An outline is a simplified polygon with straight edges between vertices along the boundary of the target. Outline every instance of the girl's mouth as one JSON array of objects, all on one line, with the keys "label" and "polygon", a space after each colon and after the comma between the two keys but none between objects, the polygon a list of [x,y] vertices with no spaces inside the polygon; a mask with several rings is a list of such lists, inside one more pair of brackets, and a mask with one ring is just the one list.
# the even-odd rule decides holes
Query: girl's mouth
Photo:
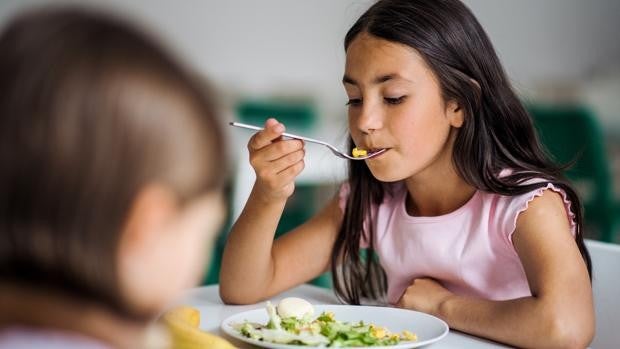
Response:
[{"label": "girl's mouth", "polygon": [[386,152],[389,148],[373,148],[367,149],[356,147],[352,150],[351,154],[353,158],[358,158],[361,160],[368,160],[381,155]]}]

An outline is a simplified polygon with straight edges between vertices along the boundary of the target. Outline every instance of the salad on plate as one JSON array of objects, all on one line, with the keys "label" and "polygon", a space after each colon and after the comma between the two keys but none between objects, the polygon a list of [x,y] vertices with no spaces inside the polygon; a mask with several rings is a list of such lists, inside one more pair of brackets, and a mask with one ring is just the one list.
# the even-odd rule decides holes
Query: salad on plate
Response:
[{"label": "salad on plate", "polygon": [[337,320],[332,312],[323,312],[315,318],[313,306],[305,300],[300,298],[291,297],[283,299],[276,308],[269,302],[265,305],[269,320],[266,324],[262,324],[246,321],[233,325],[234,329],[247,338],[273,343],[325,347],[352,347],[385,346],[397,345],[404,341],[417,341],[417,336],[409,331],[403,331],[399,333],[392,333],[386,328],[362,321],[356,322],[345,322]]}]

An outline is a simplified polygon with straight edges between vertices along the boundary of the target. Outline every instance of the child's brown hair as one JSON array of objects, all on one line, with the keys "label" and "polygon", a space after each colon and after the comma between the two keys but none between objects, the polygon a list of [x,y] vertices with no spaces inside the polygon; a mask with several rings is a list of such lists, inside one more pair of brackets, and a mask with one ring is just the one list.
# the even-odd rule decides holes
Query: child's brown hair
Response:
[{"label": "child's brown hair", "polygon": [[209,100],[201,84],[168,53],[142,32],[111,17],[80,9],[44,9],[21,15],[6,26],[0,37],[0,282],[48,288],[104,303],[120,311],[127,311],[119,291],[116,257],[120,233],[133,200],[141,188],[151,183],[161,183],[171,188],[182,202],[219,188],[226,156],[222,155],[223,141],[215,116],[213,101]]}]

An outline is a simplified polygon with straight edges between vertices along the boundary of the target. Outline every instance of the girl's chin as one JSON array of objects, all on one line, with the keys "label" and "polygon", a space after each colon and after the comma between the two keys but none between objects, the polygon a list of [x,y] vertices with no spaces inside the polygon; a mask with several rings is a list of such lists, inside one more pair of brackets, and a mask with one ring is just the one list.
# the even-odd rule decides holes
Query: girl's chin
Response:
[{"label": "girl's chin", "polygon": [[392,171],[388,171],[384,168],[374,168],[371,166],[369,166],[370,171],[374,178],[382,182],[394,182],[399,181],[404,179],[406,178],[401,175],[399,175],[399,174]]},{"label": "girl's chin", "polygon": [[402,180],[404,180],[404,178],[398,177],[379,177],[375,176],[376,179],[381,182],[387,183],[391,183],[398,182]]},{"label": "girl's chin", "polygon": [[386,152],[372,159],[366,160],[366,164],[374,178],[382,182],[396,182],[407,178],[407,173],[403,172],[403,162],[399,158],[392,155],[392,148]]}]

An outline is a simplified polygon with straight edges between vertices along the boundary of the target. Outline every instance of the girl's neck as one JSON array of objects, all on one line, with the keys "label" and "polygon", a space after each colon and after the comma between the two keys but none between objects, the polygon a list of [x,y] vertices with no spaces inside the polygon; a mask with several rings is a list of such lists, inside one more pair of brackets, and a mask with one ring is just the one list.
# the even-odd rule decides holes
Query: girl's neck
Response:
[{"label": "girl's neck", "polygon": [[458,174],[453,166],[451,164],[431,170],[429,169],[414,177],[409,178],[405,181],[408,192],[406,203],[406,208],[409,215],[416,216],[438,216],[447,214],[454,211],[462,206],[469,201],[476,191],[476,189],[464,181]]},{"label": "girl's neck", "polygon": [[157,329],[144,323],[128,320],[122,317],[100,305],[76,300],[59,293],[34,289],[10,284],[0,284],[0,329],[15,326],[20,326],[80,334],[108,344],[115,348],[145,348],[147,343],[157,342],[162,344],[166,342],[165,336]]}]

